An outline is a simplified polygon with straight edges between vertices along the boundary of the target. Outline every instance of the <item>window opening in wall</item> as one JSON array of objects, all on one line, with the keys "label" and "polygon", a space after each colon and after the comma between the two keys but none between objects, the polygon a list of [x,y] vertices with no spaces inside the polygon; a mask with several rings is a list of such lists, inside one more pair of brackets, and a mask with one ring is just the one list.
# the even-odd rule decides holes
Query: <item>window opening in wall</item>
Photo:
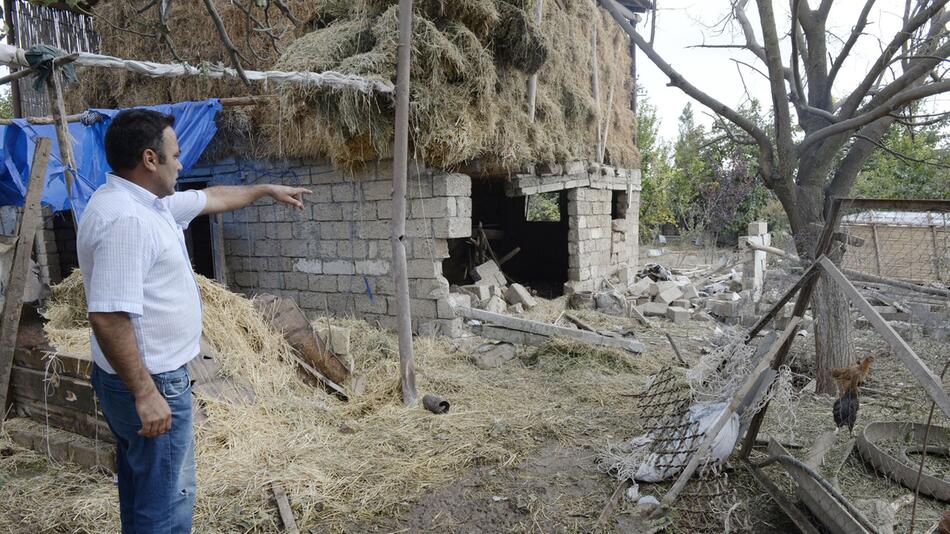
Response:
[{"label": "window opening in wall", "polygon": [[526,197],[525,208],[525,218],[527,222],[558,222],[561,218],[559,198],[561,193],[556,191],[531,195]]},{"label": "window opening in wall", "polygon": [[611,220],[626,219],[627,217],[627,211],[629,204],[628,196],[625,191],[617,190],[612,191],[611,204]]},{"label": "window opening in wall", "polygon": [[568,272],[568,227],[566,190],[523,197],[510,197],[505,194],[504,179],[476,179],[472,183],[472,238],[449,239],[449,257],[443,263],[443,274],[451,284],[462,285],[474,283],[471,273],[475,266],[490,260],[497,260],[503,273],[513,282],[519,283],[538,292],[543,297],[556,297],[562,295]]}]

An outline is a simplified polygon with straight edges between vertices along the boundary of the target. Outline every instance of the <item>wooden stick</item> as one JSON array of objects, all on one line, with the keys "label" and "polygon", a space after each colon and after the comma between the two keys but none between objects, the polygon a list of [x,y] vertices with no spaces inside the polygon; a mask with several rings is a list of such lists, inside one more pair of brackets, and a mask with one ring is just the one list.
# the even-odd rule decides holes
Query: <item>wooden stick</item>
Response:
[{"label": "wooden stick", "polygon": [[[61,82],[58,70],[54,66],[47,82],[47,86],[49,101],[54,122],[61,160],[64,166],[64,175],[66,186],[67,200],[71,201],[71,194],[75,171],[77,167],[72,146],[72,141],[65,118],[66,116]],[[74,226],[78,229],[78,222],[72,209]]]},{"label": "wooden stick", "polygon": [[592,30],[591,36],[592,50],[592,87],[593,99],[595,103],[596,127],[596,132],[597,136],[595,157],[597,157],[597,163],[603,163],[599,156],[602,152],[602,133],[600,127],[601,117],[601,113],[599,97],[599,69],[597,53],[597,20],[594,19],[591,26]]},{"label": "wooden stick", "polygon": [[[256,95],[252,96],[219,98],[219,103],[224,107],[246,106],[263,104],[273,100],[278,95]],[[55,120],[53,116],[44,116],[42,117],[27,117],[23,119],[30,124],[35,125],[42,125],[55,124]],[[74,114],[65,116],[66,122],[71,123],[81,121],[84,115],[82,114]],[[14,124],[13,119],[0,119],[0,125],[9,125]]]},{"label": "wooden stick", "polygon": [[669,333],[665,332],[664,333],[670,344],[677,358],[684,367],[689,367],[688,363],[684,359],[672,337]]},{"label": "wooden stick", "polygon": [[759,376],[769,365],[776,354],[795,331],[801,319],[794,316],[786,328],[772,346],[766,356],[762,358],[747,378],[745,382],[734,394],[729,404],[711,428],[705,432],[702,442],[672,487],[664,497],[662,503],[664,507],[669,507],[683,489],[708,452],[719,433],[731,417],[743,399],[749,392],[755,384]]},{"label": "wooden stick", "polygon": [[10,271],[9,281],[6,286],[5,298],[0,323],[0,421],[6,408],[6,400],[16,344],[17,335],[22,309],[22,299],[35,235],[41,219],[40,202],[45,184],[46,171],[52,142],[47,138],[39,138],[36,145],[33,160],[30,167],[30,176],[22,216],[17,234],[18,238]]},{"label": "wooden stick", "polygon": [[[535,120],[536,102],[536,97],[538,74],[534,72],[528,80],[527,95],[527,104],[529,117],[529,121],[534,124]],[[536,24],[540,27],[542,18],[543,0],[537,0],[534,12],[534,19]]]},{"label": "wooden stick", "polygon": [[296,524],[290,504],[285,492],[279,483],[273,481],[272,488],[279,512],[285,531],[291,534],[299,534],[299,530]]},{"label": "wooden stick", "polygon": [[881,251],[878,238],[877,225],[871,224],[872,235],[872,239],[874,247],[877,275],[883,275],[883,272],[881,262]]},{"label": "wooden stick", "polygon": [[400,361],[400,379],[403,401],[407,407],[416,401],[415,366],[413,356],[411,314],[405,244],[406,220],[406,196],[407,180],[409,89],[412,10],[412,0],[400,0],[398,9],[399,25],[399,37],[397,59],[396,105],[393,174],[393,192],[392,235],[391,239],[397,308],[396,313],[398,342]]},{"label": "wooden stick", "polygon": [[597,333],[597,330],[595,328],[579,318],[574,316],[570,314],[565,313],[564,317],[579,327],[592,332]]},{"label": "wooden stick", "polygon": [[946,415],[950,416],[950,400],[939,379],[916,354],[913,350],[894,330],[891,326],[867,301],[830,259],[823,257],[819,261],[820,266],[829,276],[844,292],[854,306],[860,310],[885,340],[904,365],[921,385],[932,399]]},{"label": "wooden stick", "polygon": [[620,497],[632,484],[632,481],[628,478],[618,483],[605,504],[595,523],[595,527],[592,531],[597,531],[606,521],[613,512]]}]

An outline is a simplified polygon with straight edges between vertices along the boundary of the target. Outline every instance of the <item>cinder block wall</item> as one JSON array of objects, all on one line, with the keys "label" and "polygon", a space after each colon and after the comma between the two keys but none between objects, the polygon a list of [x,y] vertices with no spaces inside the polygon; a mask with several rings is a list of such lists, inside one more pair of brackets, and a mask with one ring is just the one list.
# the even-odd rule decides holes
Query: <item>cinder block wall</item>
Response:
[{"label": "cinder block wall", "polygon": [[[391,266],[392,169],[390,160],[376,163],[357,173],[346,173],[325,162],[257,162],[231,163],[200,166],[189,174],[193,176],[210,176],[212,185],[227,184],[280,183],[309,187],[312,191],[302,212],[286,208],[269,199],[224,216],[224,237],[230,288],[249,294],[265,292],[294,299],[310,315],[326,312],[338,315],[355,315],[394,329],[395,295]],[[448,256],[448,239],[471,236],[471,181],[467,175],[437,172],[410,161],[406,244],[414,329],[419,332],[458,335],[461,324],[447,303],[449,285],[441,272],[442,260]]]}]

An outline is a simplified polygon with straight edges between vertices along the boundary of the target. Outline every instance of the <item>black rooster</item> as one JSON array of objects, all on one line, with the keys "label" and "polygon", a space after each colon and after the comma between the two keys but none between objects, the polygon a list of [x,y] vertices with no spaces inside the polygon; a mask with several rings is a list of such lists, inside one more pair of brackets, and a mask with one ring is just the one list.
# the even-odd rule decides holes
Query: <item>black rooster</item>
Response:
[{"label": "black rooster", "polygon": [[857,418],[857,414],[860,406],[859,397],[859,387],[867,377],[870,365],[874,360],[874,356],[867,356],[864,360],[849,367],[831,369],[831,375],[845,393],[833,404],[833,415],[835,423],[839,429],[846,424],[852,434]]}]

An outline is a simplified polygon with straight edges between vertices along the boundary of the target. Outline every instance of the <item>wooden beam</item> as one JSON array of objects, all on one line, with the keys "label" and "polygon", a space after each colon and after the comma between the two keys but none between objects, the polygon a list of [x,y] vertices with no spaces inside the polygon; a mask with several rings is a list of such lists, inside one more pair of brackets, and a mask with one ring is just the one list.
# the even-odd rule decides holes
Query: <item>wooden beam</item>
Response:
[{"label": "wooden beam", "polygon": [[871,224],[872,238],[874,249],[877,275],[883,275],[881,260],[881,251],[878,236],[877,227],[875,224]]},{"label": "wooden beam", "polygon": [[772,345],[768,353],[759,362],[746,379],[745,383],[735,392],[729,404],[711,428],[704,433],[703,441],[694,453],[676,481],[664,497],[661,504],[665,507],[669,507],[675,500],[688,482],[692,475],[699,466],[700,462],[704,460],[714,441],[739,405],[754,386],[759,376],[769,365],[774,357],[785,345],[796,329],[802,318],[794,316],[781,335]]},{"label": "wooden beam", "polygon": [[762,316],[750,330],[746,337],[746,343],[752,340],[799,291],[814,278],[817,273],[817,264],[812,264],[799,279],[770,309],[766,314]]},{"label": "wooden beam", "polygon": [[753,478],[781,509],[793,522],[803,534],[819,534],[819,531],[814,526],[803,511],[794,503],[762,472],[757,468],[746,462],[741,462]]},{"label": "wooden beam", "polygon": [[641,353],[645,351],[644,345],[639,341],[621,338],[615,338],[581,330],[553,325],[467,307],[456,307],[456,314],[461,317],[478,320],[512,330],[548,337],[552,337],[576,340],[593,344],[623,349],[635,353]]},{"label": "wooden beam", "polygon": [[[529,77],[527,91],[527,103],[529,118],[529,122],[535,123],[536,98],[538,74],[536,72]],[[540,29],[542,18],[543,0],[536,0],[536,3],[534,13],[534,20]]]},{"label": "wooden beam", "polygon": [[[72,204],[71,193],[77,167],[73,151],[71,136],[68,131],[62,87],[59,71],[54,66],[47,81],[47,91],[56,133],[60,154],[60,159],[64,167],[64,175],[66,187],[67,200]],[[79,226],[74,210],[70,210],[73,215],[74,227],[78,230]]]},{"label": "wooden beam", "polygon": [[407,406],[413,404],[417,397],[412,340],[411,307],[410,302],[405,244],[408,147],[408,121],[409,109],[411,33],[412,19],[412,0],[398,0],[398,36],[394,147],[393,152],[393,184],[392,231],[391,238],[393,275],[395,284],[397,333],[400,364],[400,380],[403,402]]},{"label": "wooden beam", "polygon": [[22,308],[22,299],[35,235],[41,219],[40,202],[45,184],[46,171],[52,142],[47,138],[39,138],[36,144],[33,160],[30,167],[30,174],[21,221],[18,230],[18,239],[7,285],[2,315],[0,319],[0,412],[5,413],[7,394],[16,343],[16,339]]},{"label": "wooden beam", "polygon": [[823,270],[844,292],[854,306],[860,310],[885,340],[904,365],[921,385],[931,398],[947,416],[950,416],[950,399],[944,389],[940,380],[920,359],[913,350],[896,332],[890,325],[867,301],[830,259],[822,257],[819,262]]}]

